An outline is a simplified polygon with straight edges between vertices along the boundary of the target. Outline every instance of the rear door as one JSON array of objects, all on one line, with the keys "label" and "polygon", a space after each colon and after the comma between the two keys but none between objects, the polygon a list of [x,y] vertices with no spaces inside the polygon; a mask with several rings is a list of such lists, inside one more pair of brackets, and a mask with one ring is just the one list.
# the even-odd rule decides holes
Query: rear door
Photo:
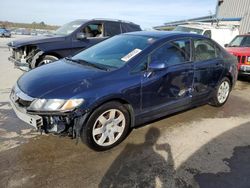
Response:
[{"label": "rear door", "polygon": [[158,114],[165,113],[169,110],[175,109],[182,106],[189,105],[191,101],[194,72],[193,61],[192,63],[190,54],[191,48],[191,40],[187,38],[185,39],[180,39],[171,41],[166,43],[160,47],[150,54],[149,59],[149,64],[154,62],[165,63],[167,68],[161,70],[155,71],[151,71],[149,70],[144,73],[142,80],[142,110],[146,116],[147,112],[152,115],[152,113]]},{"label": "rear door", "polygon": [[214,89],[223,72],[224,68],[223,67],[223,59],[218,56],[217,54],[217,50],[216,46],[211,40],[202,38],[200,39],[194,39],[194,72],[194,83],[193,100],[196,101],[206,101],[210,94]]}]

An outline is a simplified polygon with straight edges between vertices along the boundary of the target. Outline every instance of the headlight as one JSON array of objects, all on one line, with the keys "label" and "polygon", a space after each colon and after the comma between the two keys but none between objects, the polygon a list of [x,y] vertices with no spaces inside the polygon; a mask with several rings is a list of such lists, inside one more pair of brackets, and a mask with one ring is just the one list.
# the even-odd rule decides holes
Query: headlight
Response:
[{"label": "headlight", "polygon": [[250,62],[250,56],[248,56],[247,62]]},{"label": "headlight", "polygon": [[84,99],[72,99],[68,100],[58,99],[37,99],[33,101],[28,109],[28,110],[37,111],[63,111],[72,110],[81,105],[84,101]]}]

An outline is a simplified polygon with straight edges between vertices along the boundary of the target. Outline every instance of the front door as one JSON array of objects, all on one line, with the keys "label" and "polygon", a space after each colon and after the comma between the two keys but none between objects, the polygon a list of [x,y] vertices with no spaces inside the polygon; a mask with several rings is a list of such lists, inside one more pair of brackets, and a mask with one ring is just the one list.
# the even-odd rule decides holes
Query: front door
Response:
[{"label": "front door", "polygon": [[193,63],[192,63],[190,55],[191,43],[190,39],[181,39],[168,42],[163,45],[150,54],[149,59],[149,64],[157,62],[160,63],[164,63],[166,68],[159,70],[149,70],[144,73],[142,81],[142,104],[141,106],[143,114],[152,113],[159,114],[163,114],[170,110],[183,106],[189,105],[191,100],[194,71]]}]

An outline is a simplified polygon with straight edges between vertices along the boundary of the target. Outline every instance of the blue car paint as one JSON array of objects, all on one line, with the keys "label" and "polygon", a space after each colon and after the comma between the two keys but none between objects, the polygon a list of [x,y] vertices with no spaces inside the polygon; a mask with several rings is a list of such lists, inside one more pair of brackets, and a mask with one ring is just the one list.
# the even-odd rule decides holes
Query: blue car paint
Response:
[{"label": "blue car paint", "polygon": [[[219,46],[220,51],[224,54],[223,58],[202,62],[196,62],[192,59],[189,63],[171,66],[154,72],[148,77],[147,75],[148,71],[133,73],[134,68],[151,52],[159,46],[173,39],[191,38],[202,39],[206,37],[198,35],[185,33],[163,32],[133,32],[128,35],[139,35],[152,36],[158,40],[128,62],[122,68],[112,71],[105,71],[71,62],[65,59],[35,69],[23,75],[18,81],[18,85],[23,92],[33,97],[38,98],[52,99],[57,98],[63,99],[76,98],[84,98],[85,102],[78,110],[92,111],[98,106],[110,100],[118,100],[126,102],[131,108],[133,113],[131,115],[135,122],[131,124],[136,126],[146,122],[166,115],[175,112],[208,102],[219,83],[222,78],[226,76],[230,79],[234,86],[237,76],[236,59]],[[185,93],[181,96],[177,96],[181,89]]]}]

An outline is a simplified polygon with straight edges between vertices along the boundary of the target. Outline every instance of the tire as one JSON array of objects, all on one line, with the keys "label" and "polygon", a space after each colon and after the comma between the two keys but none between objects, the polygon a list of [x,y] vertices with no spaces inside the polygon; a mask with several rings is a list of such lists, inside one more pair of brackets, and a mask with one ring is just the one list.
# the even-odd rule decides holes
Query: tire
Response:
[{"label": "tire", "polygon": [[130,128],[130,116],[128,110],[121,103],[117,102],[108,102],[99,107],[92,113],[87,121],[86,125],[84,125],[82,131],[81,136],[83,143],[87,144],[87,146],[94,150],[99,151],[104,151],[112,148],[120,143],[125,139],[129,132]]},{"label": "tire", "polygon": [[213,95],[212,99],[210,103],[212,106],[219,107],[224,105],[228,99],[229,95],[231,91],[231,84],[230,80],[226,77],[222,79]]},{"label": "tire", "polygon": [[58,60],[58,58],[54,56],[50,55],[46,55],[44,56],[40,59],[39,60],[37,64],[37,67],[50,63],[51,63]]}]

